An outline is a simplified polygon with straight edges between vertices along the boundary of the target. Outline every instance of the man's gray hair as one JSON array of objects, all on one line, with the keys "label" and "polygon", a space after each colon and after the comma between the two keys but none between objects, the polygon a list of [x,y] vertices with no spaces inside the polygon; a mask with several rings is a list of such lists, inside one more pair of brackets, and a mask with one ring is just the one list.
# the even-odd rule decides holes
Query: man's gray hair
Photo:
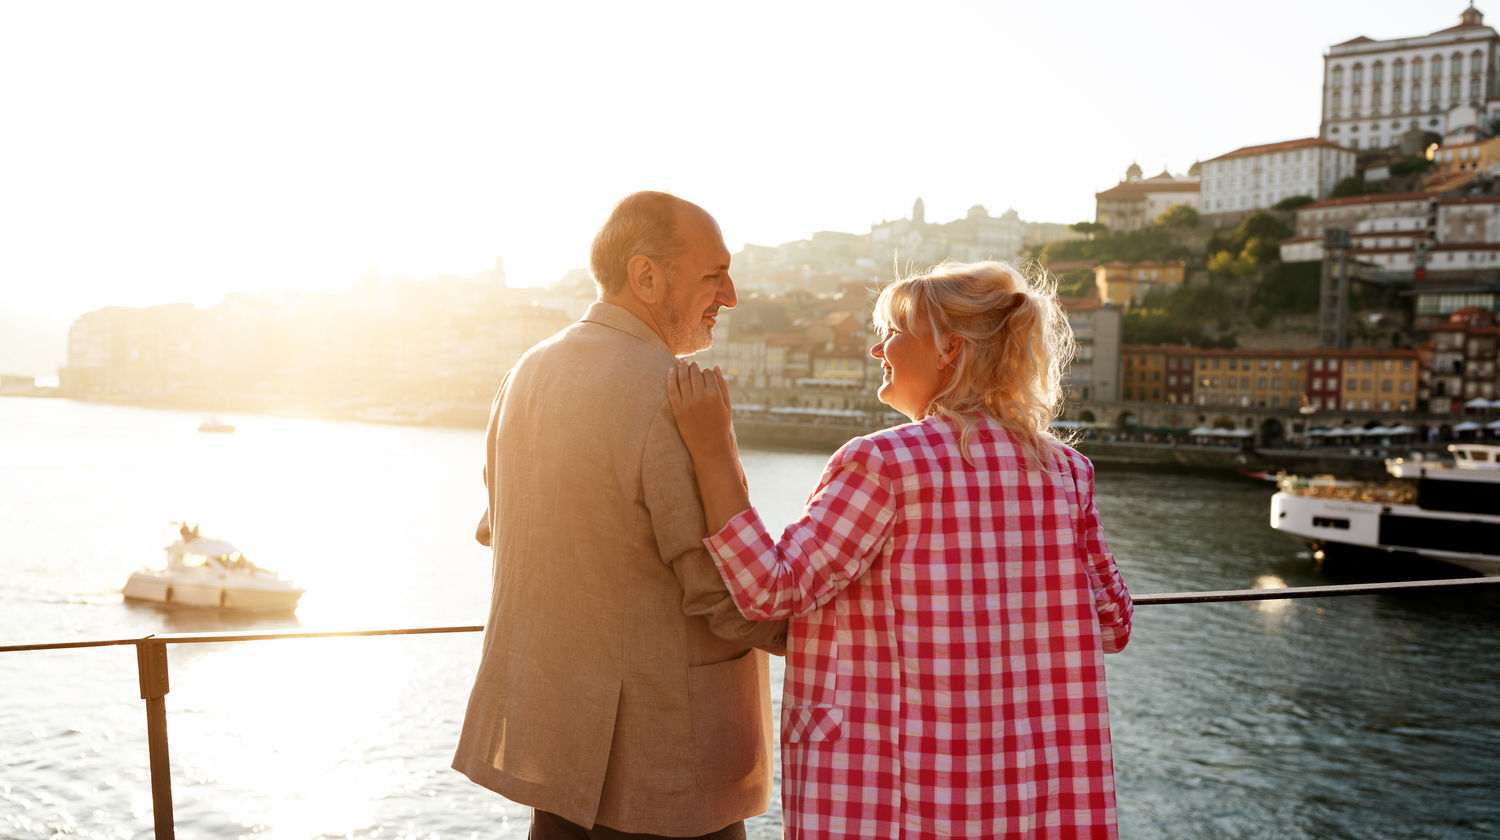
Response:
[{"label": "man's gray hair", "polygon": [[591,272],[596,283],[603,293],[610,294],[623,290],[628,283],[627,264],[635,255],[643,255],[660,264],[669,275],[675,270],[675,261],[686,245],[677,231],[677,212],[679,208],[697,206],[668,193],[653,191],[639,191],[619,201],[593,239],[590,260]]}]

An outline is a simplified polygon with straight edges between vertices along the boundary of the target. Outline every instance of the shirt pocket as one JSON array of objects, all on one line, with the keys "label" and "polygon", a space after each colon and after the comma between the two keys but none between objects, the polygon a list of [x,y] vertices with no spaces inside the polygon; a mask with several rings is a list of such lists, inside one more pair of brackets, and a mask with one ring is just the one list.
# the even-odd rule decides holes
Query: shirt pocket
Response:
[{"label": "shirt pocket", "polygon": [[815,742],[825,742],[839,740],[842,736],[842,725],[844,714],[842,707],[830,705],[803,705],[786,707],[783,725],[785,743]]}]

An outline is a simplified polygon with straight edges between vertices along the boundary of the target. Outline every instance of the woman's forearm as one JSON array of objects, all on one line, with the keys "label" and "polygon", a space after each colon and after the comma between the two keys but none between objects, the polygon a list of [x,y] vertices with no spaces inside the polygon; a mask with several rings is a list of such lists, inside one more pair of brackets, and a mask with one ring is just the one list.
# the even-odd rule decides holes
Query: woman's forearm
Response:
[{"label": "woman's forearm", "polygon": [[751,507],[740,464],[735,454],[731,451],[702,458],[695,456],[693,460],[695,472],[702,500],[708,532],[715,535],[736,515]]}]

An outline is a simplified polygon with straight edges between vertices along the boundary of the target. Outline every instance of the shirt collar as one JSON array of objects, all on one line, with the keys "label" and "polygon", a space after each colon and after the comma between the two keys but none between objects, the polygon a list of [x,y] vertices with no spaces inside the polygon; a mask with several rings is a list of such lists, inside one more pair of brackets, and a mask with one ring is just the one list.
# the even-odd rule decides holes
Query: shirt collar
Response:
[{"label": "shirt collar", "polygon": [[632,312],[620,306],[602,301],[594,301],[581,320],[591,322],[622,331],[657,348],[670,355],[670,350],[660,336]]}]

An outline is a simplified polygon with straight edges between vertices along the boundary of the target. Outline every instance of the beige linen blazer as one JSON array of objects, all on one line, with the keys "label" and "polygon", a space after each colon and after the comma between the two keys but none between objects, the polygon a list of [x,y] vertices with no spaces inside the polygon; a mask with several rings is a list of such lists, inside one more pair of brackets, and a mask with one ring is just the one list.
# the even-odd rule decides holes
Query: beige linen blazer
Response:
[{"label": "beige linen blazer", "polygon": [[624,832],[687,836],[708,833],[766,810],[771,783],[772,725],[766,649],[784,651],[785,622],[751,623],[739,614],[701,543],[706,527],[689,458],[666,400],[666,374],[675,359],[652,329],[622,307],[596,301],[582,320],[530,350],[506,376],[494,403],[487,433],[488,530],[492,536],[493,591],[482,656],[453,765],[475,782],[515,801],[548,811],[589,828],[598,823]]}]

